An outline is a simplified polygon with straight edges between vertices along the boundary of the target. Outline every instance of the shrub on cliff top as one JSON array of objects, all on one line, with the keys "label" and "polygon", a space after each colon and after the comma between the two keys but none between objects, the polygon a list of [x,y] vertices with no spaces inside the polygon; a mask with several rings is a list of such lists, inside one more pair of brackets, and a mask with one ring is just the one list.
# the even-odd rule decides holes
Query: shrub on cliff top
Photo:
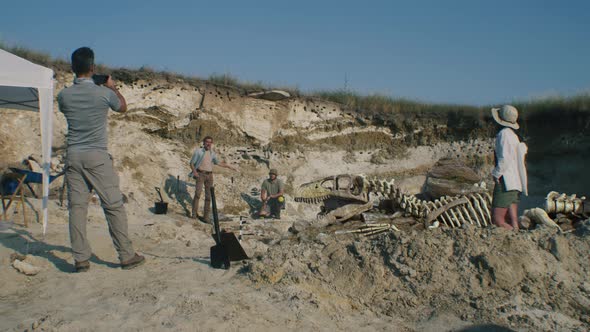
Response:
[{"label": "shrub on cliff top", "polygon": [[[394,98],[378,94],[362,95],[346,90],[335,90],[331,91],[318,91],[307,94],[307,97],[314,97],[343,104],[348,110],[387,121],[392,120],[398,114],[405,118],[411,117],[422,113],[439,114],[444,117],[460,115],[469,118],[487,116],[491,106],[477,107],[467,105],[437,104],[428,103],[402,98]],[[543,98],[527,101],[511,101],[521,112],[524,117],[537,113],[548,112],[590,112],[590,93],[587,92],[570,97],[557,97]],[[170,81],[182,80],[195,85],[203,82],[204,80],[167,71],[158,71],[146,66],[135,69],[121,68],[115,69],[99,64],[97,71],[108,74],[112,74],[114,78],[125,83],[132,83],[140,79],[146,80],[159,79]],[[69,61],[62,59],[56,59],[45,53],[18,46],[10,47],[0,41],[0,48],[38,64],[62,71],[70,71]],[[230,74],[212,74],[207,81],[216,84],[232,86],[247,92],[272,89],[279,89],[287,91],[294,96],[302,95],[298,88],[272,86],[259,81],[254,83],[242,81]]]}]

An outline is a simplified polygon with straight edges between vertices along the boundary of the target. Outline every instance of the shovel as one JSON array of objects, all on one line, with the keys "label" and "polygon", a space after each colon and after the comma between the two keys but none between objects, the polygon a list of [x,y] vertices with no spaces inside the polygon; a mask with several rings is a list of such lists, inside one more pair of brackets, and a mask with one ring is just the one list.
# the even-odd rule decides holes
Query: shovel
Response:
[{"label": "shovel", "polygon": [[214,268],[218,268],[229,269],[230,265],[230,261],[237,261],[249,258],[233,232],[222,232],[220,231],[218,215],[214,189],[214,187],[211,187],[211,194],[213,218],[215,233],[213,237],[217,244],[210,249],[211,266]]},{"label": "shovel", "polygon": [[167,212],[168,203],[163,201],[163,199],[159,187],[155,187],[156,190],[160,198],[160,200],[159,202],[155,202],[154,213],[157,214],[166,214]]}]

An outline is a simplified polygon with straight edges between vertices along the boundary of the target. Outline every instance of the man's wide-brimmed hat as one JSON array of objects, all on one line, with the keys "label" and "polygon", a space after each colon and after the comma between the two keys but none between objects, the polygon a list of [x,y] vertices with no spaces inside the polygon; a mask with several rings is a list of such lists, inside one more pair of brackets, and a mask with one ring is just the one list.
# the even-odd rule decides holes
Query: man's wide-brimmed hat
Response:
[{"label": "man's wide-brimmed hat", "polygon": [[277,169],[272,168],[271,170],[270,168],[269,174],[273,174],[277,176],[278,176],[278,173]]},{"label": "man's wide-brimmed hat", "polygon": [[494,119],[498,124],[515,129],[519,129],[519,126],[517,122],[518,116],[518,110],[514,106],[510,105],[504,105],[500,108],[491,108],[492,115]]}]

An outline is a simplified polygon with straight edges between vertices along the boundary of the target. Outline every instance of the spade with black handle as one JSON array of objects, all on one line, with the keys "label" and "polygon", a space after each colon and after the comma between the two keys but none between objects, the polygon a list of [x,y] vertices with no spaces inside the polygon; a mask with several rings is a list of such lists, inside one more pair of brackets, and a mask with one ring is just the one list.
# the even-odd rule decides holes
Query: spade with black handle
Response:
[{"label": "spade with black handle", "polygon": [[158,195],[159,195],[160,201],[155,202],[154,211],[155,214],[166,214],[167,212],[168,203],[163,200],[159,187],[155,187],[156,190]]},{"label": "spade with black handle", "polygon": [[212,185],[211,189],[211,195],[213,216],[214,228],[215,232],[214,237],[216,245],[211,247],[210,251],[211,265],[214,268],[218,268],[229,269],[230,265],[230,260],[226,249],[222,242],[219,224],[217,209],[216,200],[214,191],[214,187]]},{"label": "spade with black handle", "polygon": [[234,233],[230,232],[221,232],[219,225],[219,221],[215,195],[214,191],[214,187],[211,187],[211,196],[214,226],[215,234],[213,235],[216,245],[211,248],[210,257],[211,255],[211,267],[218,268],[229,269],[230,265],[230,261],[237,261],[249,258],[248,257]]}]

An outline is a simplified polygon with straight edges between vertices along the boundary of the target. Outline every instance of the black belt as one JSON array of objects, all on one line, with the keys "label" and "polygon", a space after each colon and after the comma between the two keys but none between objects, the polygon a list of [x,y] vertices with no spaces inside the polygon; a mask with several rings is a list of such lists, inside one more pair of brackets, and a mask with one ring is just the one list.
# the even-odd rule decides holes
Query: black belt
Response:
[{"label": "black belt", "polygon": [[197,172],[200,173],[206,174],[210,174],[213,172],[209,171],[202,171],[197,169]]}]

